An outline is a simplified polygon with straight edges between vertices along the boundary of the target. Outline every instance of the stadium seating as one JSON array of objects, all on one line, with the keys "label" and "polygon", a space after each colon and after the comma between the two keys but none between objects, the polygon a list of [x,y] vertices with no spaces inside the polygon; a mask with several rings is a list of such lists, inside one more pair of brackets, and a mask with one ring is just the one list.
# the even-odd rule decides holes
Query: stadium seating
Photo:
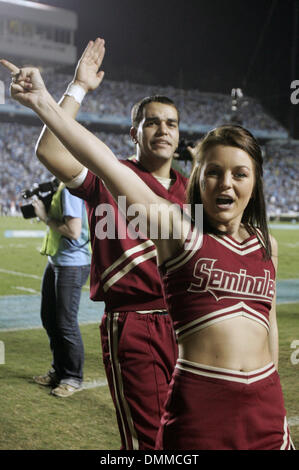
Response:
[{"label": "stadium seating", "polygon": [[[167,95],[175,101],[180,110],[181,121],[187,128],[196,125],[214,127],[230,120],[231,112],[231,99],[229,95],[205,93],[194,90],[184,90],[167,87],[150,86],[105,80],[100,89],[85,97],[81,111],[94,116],[100,116],[105,119],[109,116],[129,119],[132,104],[145,96],[158,93]],[[52,176],[39,162],[35,156],[35,145],[41,130],[41,125],[33,126],[1,121],[0,134],[1,171],[0,178],[0,209],[2,214],[19,214],[19,205],[23,202],[21,194],[22,190],[30,188],[36,183],[47,180]],[[288,140],[270,140],[264,146],[265,189],[268,213],[275,217],[285,213],[294,214],[299,212],[298,182],[299,178],[299,142]],[[257,100],[245,97],[240,108],[240,116],[244,126],[250,129],[264,130],[285,131],[281,125],[265,112]],[[134,147],[128,134],[121,133],[95,132],[114,152],[118,158],[126,158],[134,153]],[[60,99],[72,77],[65,74],[57,73],[50,69],[42,71],[47,87],[56,99]],[[16,109],[22,108],[8,96],[10,78],[4,70],[0,69],[0,80],[4,81],[7,93],[5,101]],[[190,162],[180,163],[183,172],[190,173]],[[2,116],[2,121],[6,119]]]}]

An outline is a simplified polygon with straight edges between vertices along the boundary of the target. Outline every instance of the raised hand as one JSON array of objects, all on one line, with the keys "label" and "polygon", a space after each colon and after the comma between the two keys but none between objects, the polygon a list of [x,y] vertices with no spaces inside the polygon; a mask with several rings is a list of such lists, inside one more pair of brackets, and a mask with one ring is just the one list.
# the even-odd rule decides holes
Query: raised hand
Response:
[{"label": "raised hand", "polygon": [[73,82],[78,84],[85,89],[86,92],[95,90],[99,86],[102,81],[104,76],[104,72],[99,70],[102,64],[103,59],[105,54],[105,43],[103,39],[98,38],[94,41],[89,41],[89,42],[78,63],[75,72]]},{"label": "raised hand", "polygon": [[20,68],[5,59],[1,59],[0,63],[10,71],[12,76],[12,80],[10,88],[11,97],[23,105],[34,109],[39,102],[42,96],[48,93],[42,78],[40,72],[37,68],[29,67]]}]

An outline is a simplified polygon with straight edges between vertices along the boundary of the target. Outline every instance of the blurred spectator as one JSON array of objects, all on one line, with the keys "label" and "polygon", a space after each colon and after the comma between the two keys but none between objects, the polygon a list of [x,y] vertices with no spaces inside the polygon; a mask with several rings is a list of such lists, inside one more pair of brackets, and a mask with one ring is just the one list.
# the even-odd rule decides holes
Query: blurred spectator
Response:
[{"label": "blurred spectator", "polygon": [[[14,212],[19,211],[19,206],[25,202],[22,196],[22,190],[29,189],[35,184],[51,179],[53,175],[35,158],[35,145],[39,136],[41,129],[40,127],[26,126],[15,123],[1,123],[0,130],[0,160],[1,164],[0,183],[0,205],[2,214],[12,215],[11,210],[12,207]],[[119,134],[94,133],[99,137],[108,145],[119,158],[126,158],[130,156],[134,153],[134,146],[130,139],[129,135]]]},{"label": "blurred spectator", "polygon": [[[227,94],[201,92],[196,90],[177,89],[171,86],[151,86],[126,82],[118,82],[105,79],[99,88],[94,92],[86,96],[82,105],[82,111],[105,117],[112,116],[127,118],[130,114],[132,104],[146,96],[157,94],[163,94],[174,100],[180,110],[181,122],[188,126],[204,125],[215,126],[222,124],[230,119],[231,113],[231,100],[230,89]],[[238,113],[244,126],[250,129],[284,131],[286,130],[273,118],[266,113],[258,101],[245,95]],[[60,73],[49,68],[42,71],[47,87],[52,95],[59,100],[73,76]],[[4,81],[7,91],[9,88],[10,78],[5,70],[0,70],[0,79]],[[21,109],[20,105],[6,96],[6,102]]]},{"label": "blurred spectator", "polygon": [[288,213],[299,213],[299,141],[285,140],[287,141],[271,141],[266,144],[265,149],[264,165],[265,183],[265,188],[268,214],[276,215]]},{"label": "blurred spectator", "polygon": [[[156,94],[163,94],[173,99],[180,110],[181,122],[187,126],[204,125],[214,127],[230,120],[231,112],[231,96],[215,93],[204,93],[197,90],[186,90],[169,87],[152,86],[107,80],[104,81],[100,88],[93,93],[86,96],[82,104],[81,111],[91,113],[104,118],[109,116],[127,118],[130,114],[132,104],[145,96]],[[0,209],[2,214],[19,213],[19,205],[24,202],[21,195],[22,190],[31,188],[34,184],[50,179],[52,175],[38,162],[34,155],[36,142],[42,128],[12,123],[0,123],[0,158],[2,170],[0,176]],[[269,141],[264,148],[265,189],[268,214],[299,212],[299,142],[289,141]],[[283,127],[270,116],[265,113],[260,103],[252,98],[244,97],[238,115],[244,126],[250,129],[284,131]],[[126,158],[134,153],[134,147],[128,134],[118,134],[95,132],[113,151],[120,158]],[[60,99],[72,77],[47,69],[42,72],[48,88],[56,99]],[[9,89],[10,78],[5,71],[0,68],[0,77],[5,83],[6,90]],[[190,162],[179,162],[179,166],[186,175],[190,173]],[[10,100],[7,90],[5,103],[20,107],[15,101]]]}]

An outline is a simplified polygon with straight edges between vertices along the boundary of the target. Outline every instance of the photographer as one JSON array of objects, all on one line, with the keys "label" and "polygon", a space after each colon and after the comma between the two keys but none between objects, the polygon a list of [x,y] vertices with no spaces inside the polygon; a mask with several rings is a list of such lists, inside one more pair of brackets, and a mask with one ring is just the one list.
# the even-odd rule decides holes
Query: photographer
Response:
[{"label": "photographer", "polygon": [[43,274],[41,297],[41,318],[43,326],[47,332],[53,357],[52,367],[46,374],[34,377],[35,382],[39,384],[52,387],[52,394],[59,397],[68,397],[81,388],[83,378],[84,348],[78,322],[78,312],[82,288],[88,278],[90,267],[90,257],[88,223],[84,202],[80,199],[70,194],[61,182],[53,197],[48,213],[42,199],[37,199],[32,202],[36,216],[49,226],[43,244],[41,253],[48,256],[48,263]]}]

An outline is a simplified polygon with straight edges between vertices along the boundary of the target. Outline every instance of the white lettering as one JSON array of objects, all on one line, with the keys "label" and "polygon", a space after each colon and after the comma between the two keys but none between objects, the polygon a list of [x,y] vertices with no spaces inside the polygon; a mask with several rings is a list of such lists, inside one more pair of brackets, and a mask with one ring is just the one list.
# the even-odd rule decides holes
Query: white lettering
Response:
[{"label": "white lettering", "polygon": [[246,269],[241,269],[238,273],[226,271],[219,269],[215,269],[214,266],[217,260],[213,259],[201,258],[195,263],[193,275],[199,282],[190,284],[188,291],[197,292],[210,291],[217,299],[229,296],[235,294],[247,296],[251,296],[255,298],[262,298],[266,300],[271,301],[274,294],[274,281],[270,279],[270,272],[264,269],[265,277],[256,277],[248,275]]},{"label": "white lettering", "polygon": [[5,104],[5,88],[4,83],[1,79],[0,81],[0,104]]},{"label": "white lettering", "polygon": [[152,462],[153,456],[151,455],[145,454],[144,459],[144,464],[151,464]]},{"label": "white lettering", "polygon": [[115,239],[116,236],[115,231],[115,214],[114,207],[110,204],[101,204],[96,207],[95,215],[102,217],[106,212],[106,216],[102,218],[98,221],[96,225],[95,230],[96,237],[100,240],[102,240],[106,238],[111,239]]},{"label": "white lettering", "polygon": [[0,341],[0,364],[5,364],[5,345],[3,341]]},{"label": "white lettering", "polygon": [[291,87],[293,89],[295,89],[296,90],[292,92],[290,98],[292,104],[297,105],[299,102],[299,96],[298,98],[299,92],[299,80],[294,80],[293,82],[292,80]]},{"label": "white lettering", "polygon": [[125,239],[127,236],[127,231],[126,210],[126,196],[119,196],[118,199],[118,239]]},{"label": "white lettering", "polygon": [[[134,240],[138,238],[145,239],[147,238],[147,222],[146,218],[144,214],[144,205],[136,203],[129,206],[127,210],[127,216],[131,219],[128,226],[128,234],[130,238]],[[137,211],[137,216],[132,219],[131,218],[136,214]]]},{"label": "white lettering", "polygon": [[[291,343],[290,347],[296,350],[292,352],[290,359],[292,364],[295,365],[299,364],[299,345],[299,340],[295,340]],[[296,347],[298,347],[298,349],[295,349]]]},{"label": "white lettering", "polygon": [[196,454],[185,454],[187,455],[181,454],[164,454],[158,455],[154,454],[154,455],[145,454],[143,463],[146,465],[148,464],[159,465],[171,465],[175,464],[179,465],[186,464],[196,464],[198,455]]},{"label": "white lettering", "polygon": [[[95,234],[98,239],[102,240],[106,238],[111,239],[124,239],[128,237],[133,240],[149,238],[153,240],[158,239],[180,239],[185,241],[185,250],[191,249],[193,240],[190,237],[191,220],[189,215],[190,211],[190,204],[185,204],[182,209],[179,204],[149,204],[149,214],[147,214],[147,208],[142,204],[136,203],[126,206],[126,196],[118,196],[118,216],[116,220],[115,208],[113,204],[105,203],[99,204],[95,210],[95,214],[98,218],[95,228]],[[195,226],[198,235],[202,235],[202,219],[203,213],[201,204],[197,204],[195,210],[195,221],[192,222]],[[116,234],[116,221],[118,225]],[[148,231],[148,221],[150,226]],[[129,218],[129,222],[125,221]]]},{"label": "white lettering", "polygon": [[99,461],[100,465],[124,465],[130,468],[132,465],[134,461],[134,457],[128,457],[130,456],[122,457],[123,456],[114,457],[109,454],[106,456],[102,456]]},{"label": "white lettering", "polygon": [[166,204],[154,204],[150,205],[150,230],[149,234],[151,239],[158,239],[156,238],[165,239],[180,239],[182,236],[181,209],[178,204],[173,204],[169,205],[165,203]]}]

